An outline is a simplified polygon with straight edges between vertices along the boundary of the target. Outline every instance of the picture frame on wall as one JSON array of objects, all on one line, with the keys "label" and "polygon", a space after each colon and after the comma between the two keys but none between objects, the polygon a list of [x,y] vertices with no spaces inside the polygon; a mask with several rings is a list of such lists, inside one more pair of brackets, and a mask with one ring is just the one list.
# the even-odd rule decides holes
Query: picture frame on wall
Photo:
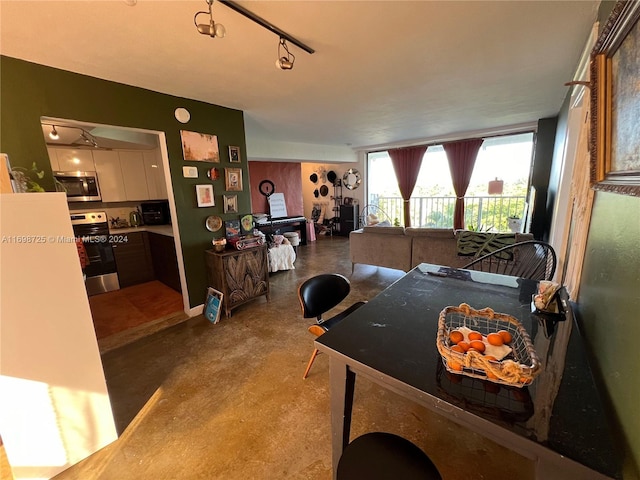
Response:
[{"label": "picture frame on wall", "polygon": [[215,206],[214,190],[212,185],[196,185],[196,193],[197,203],[198,207],[210,207]]},{"label": "picture frame on wall", "polygon": [[224,213],[238,213],[238,200],[237,195],[223,195],[224,207]]},{"label": "picture frame on wall", "polygon": [[225,168],[225,187],[227,191],[243,191],[242,182],[242,170],[239,168]]},{"label": "picture frame on wall", "polygon": [[590,129],[591,182],[593,189],[640,197],[640,130],[637,123],[640,116],[640,84],[636,81],[640,76],[640,63],[637,52],[640,48],[640,3],[619,1],[615,6],[592,52],[591,69],[591,124]]},{"label": "picture frame on wall", "polygon": [[229,161],[232,163],[241,163],[240,148],[237,146],[229,146]]},{"label": "picture frame on wall", "polygon": [[218,141],[216,135],[202,133],[183,130],[180,131],[184,161],[189,161],[210,162],[219,163],[220,159]]}]

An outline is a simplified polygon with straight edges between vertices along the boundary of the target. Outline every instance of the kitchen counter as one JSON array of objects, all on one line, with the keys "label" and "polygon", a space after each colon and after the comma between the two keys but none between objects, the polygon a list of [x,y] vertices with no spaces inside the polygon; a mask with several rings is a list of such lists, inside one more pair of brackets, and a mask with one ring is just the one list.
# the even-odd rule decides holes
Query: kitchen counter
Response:
[{"label": "kitchen counter", "polygon": [[116,228],[110,227],[109,230],[110,234],[115,235],[119,235],[128,233],[139,232],[144,232],[155,233],[169,237],[173,237],[173,232],[172,225],[145,225],[137,227],[132,227]]}]

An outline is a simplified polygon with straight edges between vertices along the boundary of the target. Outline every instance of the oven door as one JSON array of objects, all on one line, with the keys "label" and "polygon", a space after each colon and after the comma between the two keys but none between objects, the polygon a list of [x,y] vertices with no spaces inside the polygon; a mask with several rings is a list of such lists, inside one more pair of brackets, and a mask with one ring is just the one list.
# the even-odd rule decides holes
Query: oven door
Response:
[{"label": "oven door", "polygon": [[86,277],[85,283],[88,295],[93,295],[110,291],[117,290],[120,288],[117,274],[115,258],[112,246],[108,241],[108,237],[104,235],[91,235],[82,237],[83,242],[89,263],[87,265],[84,270]]}]

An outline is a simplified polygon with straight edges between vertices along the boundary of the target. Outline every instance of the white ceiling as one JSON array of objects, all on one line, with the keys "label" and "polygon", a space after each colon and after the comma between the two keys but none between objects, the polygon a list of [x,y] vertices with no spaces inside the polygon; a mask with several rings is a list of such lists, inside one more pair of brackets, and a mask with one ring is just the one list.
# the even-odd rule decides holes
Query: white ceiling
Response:
[{"label": "white ceiling", "polygon": [[141,0],[129,7],[123,0],[101,1],[0,1],[1,54],[160,92],[243,110],[245,115],[247,142],[260,139],[355,148],[398,144],[530,123],[557,114],[568,89],[562,84],[572,79],[596,16],[599,1],[273,1],[243,1],[238,3],[317,50],[311,55],[291,44],[296,59],[293,71],[276,70],[278,37],[217,1],[213,5],[214,19],[226,26],[227,37],[213,39],[197,32],[192,19],[196,11],[208,9],[205,1],[163,1]]}]

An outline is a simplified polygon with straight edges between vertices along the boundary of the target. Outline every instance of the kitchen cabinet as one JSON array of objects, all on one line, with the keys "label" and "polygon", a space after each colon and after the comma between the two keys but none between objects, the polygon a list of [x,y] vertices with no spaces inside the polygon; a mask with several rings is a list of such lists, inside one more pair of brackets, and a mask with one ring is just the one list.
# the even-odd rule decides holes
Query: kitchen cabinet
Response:
[{"label": "kitchen cabinet", "polygon": [[150,250],[155,278],[176,291],[181,292],[181,287],[174,238],[169,236],[149,232],[148,235]]},{"label": "kitchen cabinet", "polygon": [[98,182],[103,202],[115,202],[126,201],[127,199],[119,155],[116,151],[97,150],[92,153],[98,178]]},{"label": "kitchen cabinet", "polygon": [[47,150],[49,157],[51,168],[53,172],[58,171],[60,171],[59,162],[58,162],[56,149],[47,146]]},{"label": "kitchen cabinet", "polygon": [[64,172],[71,171],[79,171],[86,172],[95,171],[95,167],[93,158],[92,151],[87,149],[49,148],[50,158],[53,151],[55,152],[59,170]]},{"label": "kitchen cabinet", "polygon": [[208,278],[210,286],[224,293],[223,304],[227,317],[231,317],[231,310],[262,295],[266,295],[267,301],[270,301],[268,269],[267,250],[266,245],[242,250],[228,250],[221,252],[210,250],[205,251]]},{"label": "kitchen cabinet", "polygon": [[150,200],[147,184],[144,162],[144,156],[142,152],[138,151],[119,151],[120,164],[122,172],[124,187],[126,194],[126,200],[131,201]]},{"label": "kitchen cabinet", "polygon": [[120,235],[115,234],[114,237],[128,240],[112,244],[120,286],[122,288],[150,281],[154,279],[154,273],[147,232],[133,232]]},{"label": "kitchen cabinet", "polygon": [[143,152],[144,165],[148,191],[149,199],[153,200],[162,199],[168,199],[167,189],[165,180],[164,169],[161,157],[160,156],[160,152],[157,148],[156,150]]}]

